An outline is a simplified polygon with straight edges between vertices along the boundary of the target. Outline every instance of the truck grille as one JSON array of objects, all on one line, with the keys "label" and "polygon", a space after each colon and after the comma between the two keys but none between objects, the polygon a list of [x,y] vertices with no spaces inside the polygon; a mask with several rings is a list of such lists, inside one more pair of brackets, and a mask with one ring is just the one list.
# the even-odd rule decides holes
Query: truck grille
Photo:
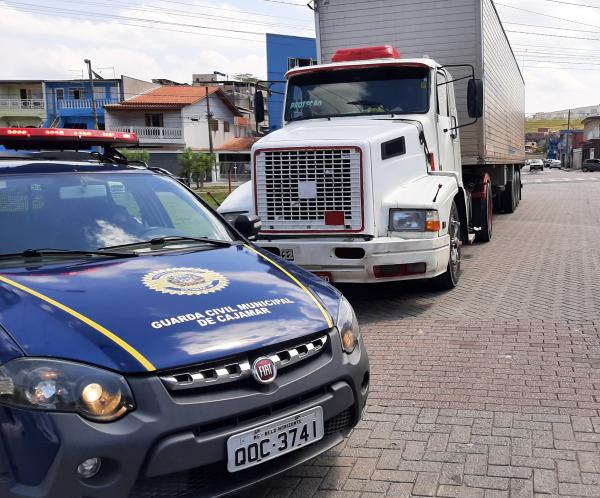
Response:
[{"label": "truck grille", "polygon": [[256,165],[255,176],[257,211],[262,220],[264,231],[276,231],[291,232],[298,231],[337,232],[362,230],[363,226],[361,182],[362,184],[361,153],[360,149],[354,147],[340,148],[270,150],[260,151],[255,157]]}]

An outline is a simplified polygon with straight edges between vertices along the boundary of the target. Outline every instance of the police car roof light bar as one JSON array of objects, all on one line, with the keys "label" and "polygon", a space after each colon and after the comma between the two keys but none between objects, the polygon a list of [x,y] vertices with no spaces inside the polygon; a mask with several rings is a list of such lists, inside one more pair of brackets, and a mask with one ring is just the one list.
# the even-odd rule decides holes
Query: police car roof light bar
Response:
[{"label": "police car roof light bar", "polygon": [[136,134],[130,133],[117,132],[98,130],[76,129],[46,128],[0,128],[0,144],[8,149],[21,150],[84,150],[96,146],[115,148],[135,147],[139,145],[139,140]]}]

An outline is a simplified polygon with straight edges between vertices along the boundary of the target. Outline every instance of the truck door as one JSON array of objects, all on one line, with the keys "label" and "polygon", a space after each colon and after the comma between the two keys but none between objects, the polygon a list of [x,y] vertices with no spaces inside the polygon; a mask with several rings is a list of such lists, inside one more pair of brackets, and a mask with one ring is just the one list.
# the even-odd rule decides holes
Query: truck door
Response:
[{"label": "truck door", "polygon": [[454,147],[453,132],[449,130],[452,128],[452,121],[450,109],[450,101],[449,101],[447,77],[444,72],[438,70],[437,75],[437,134],[438,140],[439,158],[436,165],[440,170],[455,170],[454,159]]}]

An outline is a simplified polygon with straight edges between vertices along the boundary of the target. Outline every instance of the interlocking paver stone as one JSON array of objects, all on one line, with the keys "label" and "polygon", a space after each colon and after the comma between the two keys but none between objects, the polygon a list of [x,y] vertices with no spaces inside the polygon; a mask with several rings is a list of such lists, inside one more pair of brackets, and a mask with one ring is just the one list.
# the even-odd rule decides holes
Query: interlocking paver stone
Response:
[{"label": "interlocking paver stone", "polygon": [[[426,496],[478,498],[553,497],[600,497],[600,277],[598,250],[600,243],[600,182],[528,184],[516,214],[496,216],[493,242],[463,247],[463,272],[459,286],[451,292],[439,292],[426,282],[368,286],[346,286],[341,289],[355,306],[371,361],[371,390],[365,418],[342,445],[307,464],[244,494],[249,498],[284,496],[320,496],[328,498],[370,496],[407,497]],[[573,173],[543,173],[543,178]]]}]

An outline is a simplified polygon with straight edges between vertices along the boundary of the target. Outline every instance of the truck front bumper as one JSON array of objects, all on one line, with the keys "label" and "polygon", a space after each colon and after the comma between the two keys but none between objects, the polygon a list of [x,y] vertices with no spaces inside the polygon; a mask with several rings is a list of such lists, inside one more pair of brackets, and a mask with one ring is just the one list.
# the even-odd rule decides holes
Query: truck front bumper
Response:
[{"label": "truck front bumper", "polygon": [[[176,395],[167,390],[157,375],[127,378],[138,404],[136,410],[117,421],[103,424],[90,422],[72,413],[46,413],[0,407],[0,497],[7,498],[134,498],[192,496],[196,498],[225,496],[273,476],[313,458],[339,443],[359,421],[367,399],[369,383],[369,361],[361,338],[354,352],[349,355],[343,352],[337,328],[329,332],[328,346],[320,355],[278,375],[274,383],[264,386],[257,383],[234,383],[195,389]],[[318,406],[323,409],[324,437],[320,441],[254,467],[234,473],[227,472],[227,440],[231,436],[302,412]],[[85,480],[77,474],[77,467],[84,460],[98,457],[103,461],[97,476]]]},{"label": "truck front bumper", "polygon": [[[389,281],[424,279],[432,278],[444,273],[448,267],[450,239],[448,235],[431,239],[378,238],[369,240],[355,238],[337,239],[326,238],[262,240],[258,242],[260,246],[294,263],[335,283],[371,283]],[[424,272],[381,277],[381,272],[376,271],[377,268],[419,264],[424,265]],[[347,257],[352,253],[352,258]]]}]

